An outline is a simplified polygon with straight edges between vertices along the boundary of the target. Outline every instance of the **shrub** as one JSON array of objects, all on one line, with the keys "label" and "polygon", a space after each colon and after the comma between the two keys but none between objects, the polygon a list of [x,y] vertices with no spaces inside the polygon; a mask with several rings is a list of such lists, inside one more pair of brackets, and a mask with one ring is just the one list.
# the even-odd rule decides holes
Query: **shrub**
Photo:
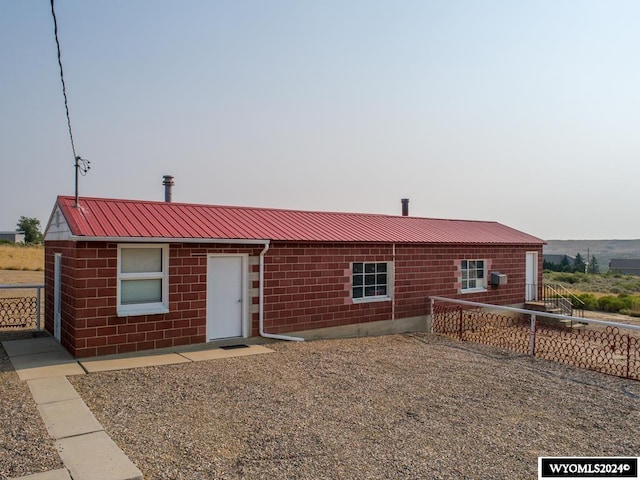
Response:
[{"label": "shrub", "polygon": [[[593,294],[585,293],[581,293],[576,296],[584,303],[584,309],[589,310],[598,310],[598,300]],[[573,308],[582,308],[578,301],[573,300]]]},{"label": "shrub", "polygon": [[629,310],[633,307],[633,298],[625,294],[621,294],[616,297],[609,295],[598,298],[598,309],[602,311],[611,312],[619,312],[626,309]]},{"label": "shrub", "polygon": [[565,283],[574,284],[578,282],[579,280],[577,276],[576,278],[576,274],[570,273],[560,273],[554,276],[554,280]]},{"label": "shrub", "polygon": [[640,290],[640,281],[630,281],[623,283],[622,286],[625,290],[632,292],[639,292]]}]

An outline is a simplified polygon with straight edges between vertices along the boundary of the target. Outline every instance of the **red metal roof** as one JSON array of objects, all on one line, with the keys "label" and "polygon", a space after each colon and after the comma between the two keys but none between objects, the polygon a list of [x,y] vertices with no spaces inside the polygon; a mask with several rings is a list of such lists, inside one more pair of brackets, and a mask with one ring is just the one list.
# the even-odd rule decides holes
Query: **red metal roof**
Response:
[{"label": "red metal roof", "polygon": [[219,239],[267,240],[278,241],[415,243],[478,244],[544,244],[542,240],[496,222],[437,219],[368,214],[304,211],[258,208],[95,198],[80,198],[79,207],[74,207],[74,197],[60,196],[56,201],[69,225],[72,236],[92,238],[160,238],[196,240]]}]

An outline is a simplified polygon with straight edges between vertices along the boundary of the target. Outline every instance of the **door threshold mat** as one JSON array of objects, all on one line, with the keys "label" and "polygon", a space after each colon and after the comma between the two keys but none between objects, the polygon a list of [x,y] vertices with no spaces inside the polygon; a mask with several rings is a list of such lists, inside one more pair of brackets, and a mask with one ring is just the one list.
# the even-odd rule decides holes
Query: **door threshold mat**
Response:
[{"label": "door threshold mat", "polygon": [[245,348],[249,348],[249,346],[245,344],[237,344],[233,345],[221,346],[220,349],[225,350],[229,350]]}]

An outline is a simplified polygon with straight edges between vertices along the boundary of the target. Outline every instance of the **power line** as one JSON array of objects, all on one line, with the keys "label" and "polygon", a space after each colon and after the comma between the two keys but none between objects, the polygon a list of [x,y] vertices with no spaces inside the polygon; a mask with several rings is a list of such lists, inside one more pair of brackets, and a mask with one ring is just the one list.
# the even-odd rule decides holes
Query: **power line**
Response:
[{"label": "power line", "polygon": [[75,147],[72,130],[67,96],[62,63],[60,41],[59,43],[57,20],[54,7],[54,0],[50,0],[52,14],[54,26],[54,33],[57,49],[57,55],[60,72],[60,77],[61,81],[68,128],[74,160],[77,157]]},{"label": "power line", "polygon": [[54,0],[50,0],[51,10],[54,26],[54,33],[57,49],[57,55],[60,73],[60,77],[61,81],[69,135],[74,159],[75,171],[75,206],[78,207],[78,174],[85,176],[90,168],[90,161],[82,158],[76,154],[75,144],[74,141],[68,104],[68,99],[66,91],[66,86],[64,78],[61,50],[58,34],[58,28],[54,5]]}]

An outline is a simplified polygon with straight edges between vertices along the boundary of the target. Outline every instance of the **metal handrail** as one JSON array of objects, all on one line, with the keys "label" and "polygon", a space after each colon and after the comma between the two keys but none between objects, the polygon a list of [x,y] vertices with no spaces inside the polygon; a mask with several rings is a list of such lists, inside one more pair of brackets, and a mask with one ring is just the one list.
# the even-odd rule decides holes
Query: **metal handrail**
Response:
[{"label": "metal handrail", "polygon": [[16,285],[0,285],[0,289],[20,289],[43,288],[46,286],[43,284],[18,284]]},{"label": "metal handrail", "polygon": [[578,310],[580,314],[579,317],[584,317],[585,302],[584,302],[564,286],[557,284],[545,284],[543,288],[543,300],[546,306],[550,305],[561,310],[565,314],[573,317],[574,309]]},{"label": "metal handrail", "polygon": [[586,304],[581,299],[568,289],[562,285],[560,284],[553,284],[555,288],[556,288],[563,291],[570,297],[581,305],[582,306],[577,308],[584,308]]},{"label": "metal handrail", "polygon": [[[431,309],[430,314],[433,315],[433,311],[434,301],[438,301],[464,305],[475,307],[506,311],[530,315],[531,317],[542,316],[549,318],[554,318],[560,320],[575,320],[571,316],[549,313],[542,313],[538,311],[530,310],[522,308],[512,307],[468,301],[437,296],[430,296],[429,298]],[[580,321],[586,324],[593,324],[627,329],[636,331],[640,331],[640,325],[637,325],[586,318]]]}]

